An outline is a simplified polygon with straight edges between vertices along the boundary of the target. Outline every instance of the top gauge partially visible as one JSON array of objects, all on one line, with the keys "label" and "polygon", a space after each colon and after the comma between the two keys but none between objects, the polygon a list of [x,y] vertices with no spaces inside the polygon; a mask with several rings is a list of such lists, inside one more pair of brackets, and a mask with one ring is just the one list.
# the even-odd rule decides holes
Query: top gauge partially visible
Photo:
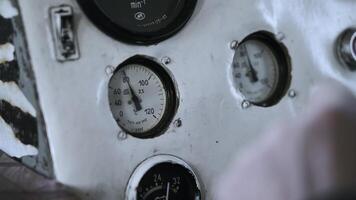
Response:
[{"label": "top gauge partially visible", "polygon": [[84,11],[95,25],[107,34],[118,40],[129,43],[140,44],[152,44],[157,43],[170,37],[179,31],[187,22],[190,18],[196,5],[197,0],[77,0]]}]

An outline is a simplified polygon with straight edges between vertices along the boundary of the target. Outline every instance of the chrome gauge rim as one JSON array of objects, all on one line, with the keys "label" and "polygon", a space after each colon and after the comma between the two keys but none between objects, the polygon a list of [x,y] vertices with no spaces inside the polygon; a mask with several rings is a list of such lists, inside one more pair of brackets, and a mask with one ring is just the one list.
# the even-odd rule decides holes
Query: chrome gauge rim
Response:
[{"label": "chrome gauge rim", "polygon": [[158,155],[147,159],[138,165],[138,166],[134,171],[131,176],[129,180],[126,188],[125,199],[128,200],[138,200],[137,196],[138,194],[137,190],[141,181],[148,171],[154,167],[158,165],[163,163],[167,163],[171,164],[178,165],[186,169],[192,176],[194,180],[196,188],[195,187],[196,192],[196,196],[195,196],[194,200],[201,200],[202,198],[201,189],[201,185],[197,175],[191,167],[186,162],[179,158],[175,156],[169,155]]}]

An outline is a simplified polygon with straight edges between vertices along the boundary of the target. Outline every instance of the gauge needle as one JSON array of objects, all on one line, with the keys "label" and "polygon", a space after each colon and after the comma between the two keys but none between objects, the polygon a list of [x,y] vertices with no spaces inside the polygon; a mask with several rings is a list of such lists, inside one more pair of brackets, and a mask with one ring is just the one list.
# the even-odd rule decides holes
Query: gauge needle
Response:
[{"label": "gauge needle", "polygon": [[168,181],[166,195],[166,199],[164,200],[169,200],[169,192],[170,188],[170,184]]},{"label": "gauge needle", "polygon": [[133,90],[128,77],[127,76],[125,71],[123,71],[124,78],[125,78],[129,88],[131,96],[131,100],[133,101],[135,108],[136,111],[138,111],[142,110],[142,105],[141,105],[139,97],[135,94],[134,90]]},{"label": "gauge needle", "polygon": [[244,45],[244,47],[247,57],[248,62],[249,70],[247,74],[247,75],[250,79],[250,82],[255,83],[258,81],[257,73],[255,69],[254,69],[252,64],[251,63],[250,57],[246,45]]}]

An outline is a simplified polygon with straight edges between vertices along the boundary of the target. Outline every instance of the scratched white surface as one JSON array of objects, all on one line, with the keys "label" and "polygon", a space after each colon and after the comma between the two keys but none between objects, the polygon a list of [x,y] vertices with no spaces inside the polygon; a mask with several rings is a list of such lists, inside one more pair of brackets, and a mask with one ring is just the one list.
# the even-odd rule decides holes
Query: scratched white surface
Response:
[{"label": "scratched white surface", "polygon": [[[356,75],[346,70],[338,63],[334,54],[334,43],[338,35],[345,29],[356,24],[356,2],[352,0],[227,0],[223,1],[211,0],[200,0],[194,15],[186,27],[179,34],[168,40],[153,46],[133,46],[114,41],[96,29],[80,11],[75,1],[67,0],[21,0],[21,5],[42,108],[44,113],[57,180],[76,188],[88,199],[123,199],[126,184],[135,167],[146,158],[159,153],[176,155],[191,164],[201,178],[205,196],[209,200],[213,199],[212,186],[217,177],[237,153],[256,139],[264,128],[275,121],[291,117],[304,109],[307,99],[313,97],[313,88],[325,81],[337,80],[356,92]],[[129,57],[137,54],[144,54],[160,58],[168,55],[173,61],[168,67],[176,79],[180,92],[181,102],[176,118],[181,118],[183,123],[181,128],[172,127],[161,137],[149,140],[142,140],[131,137],[123,141],[116,140],[119,129],[111,115],[108,103],[106,86],[109,76],[104,72],[107,65],[116,66]],[[295,99],[286,97],[275,107],[265,109],[253,107],[246,110],[241,109],[241,98],[231,90],[229,72],[234,52],[229,49],[230,40],[240,40],[257,30],[265,30],[284,36],[283,43],[288,47],[292,62],[292,77],[291,88],[296,90],[298,95]],[[76,20],[82,59],[74,62],[60,63],[56,62],[53,55],[48,13],[48,7],[64,4],[74,5],[77,16]]]}]

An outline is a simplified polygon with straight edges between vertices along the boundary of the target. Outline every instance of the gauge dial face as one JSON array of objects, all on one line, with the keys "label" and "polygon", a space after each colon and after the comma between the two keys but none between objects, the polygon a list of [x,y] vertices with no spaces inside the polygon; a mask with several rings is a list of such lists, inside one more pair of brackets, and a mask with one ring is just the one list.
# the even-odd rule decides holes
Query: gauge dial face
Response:
[{"label": "gauge dial face", "polygon": [[126,189],[126,199],[135,200],[202,200],[200,184],[196,175],[189,165],[182,160],[174,156],[168,155],[158,155],[146,160],[137,167],[131,176]]},{"label": "gauge dial face", "polygon": [[196,182],[191,172],[186,168],[182,166],[177,164],[167,163],[162,163],[155,166],[148,171],[141,180],[137,189],[137,199],[140,200],[183,200],[195,200],[200,199],[200,194],[197,188]]},{"label": "gauge dial face", "polygon": [[166,39],[180,30],[187,22],[193,13],[197,0],[77,0],[90,19],[102,30],[115,38],[123,41],[132,43],[145,44],[155,43],[160,41]]},{"label": "gauge dial face", "polygon": [[263,43],[259,41],[255,40],[247,41],[240,45],[236,51],[236,55],[234,65],[234,77],[235,83],[239,90],[244,96],[247,100],[251,102],[256,103],[262,102],[270,97],[274,92],[278,83],[279,77],[279,67],[276,59],[273,54],[271,49]]},{"label": "gauge dial face", "polygon": [[185,3],[185,0],[125,0],[118,1],[108,0],[95,0],[96,4],[101,8],[106,15],[116,23],[120,25],[133,32],[143,32],[145,33],[154,32],[166,27],[168,24],[172,23],[177,16],[181,13]]},{"label": "gauge dial face", "polygon": [[[172,102],[172,98],[177,98],[171,94],[175,94],[174,89],[172,86],[172,80],[163,80],[160,73],[155,72],[158,66],[158,63],[153,66],[149,64],[155,61],[148,61],[144,63],[132,63],[121,66],[116,70],[109,83],[109,101],[112,113],[119,126],[128,133],[138,137],[151,137],[159,134],[165,130],[169,124],[174,113],[176,105]],[[160,68],[160,72],[163,73],[163,68]]]},{"label": "gauge dial face", "polygon": [[269,39],[265,41],[261,38],[257,37],[251,37],[253,38],[247,39],[240,44],[236,50],[232,67],[232,74],[235,88],[240,92],[245,99],[253,104],[263,106],[270,106],[278,101],[288,84],[288,70],[287,61],[283,51],[279,48],[277,44],[273,44],[273,40]]}]

